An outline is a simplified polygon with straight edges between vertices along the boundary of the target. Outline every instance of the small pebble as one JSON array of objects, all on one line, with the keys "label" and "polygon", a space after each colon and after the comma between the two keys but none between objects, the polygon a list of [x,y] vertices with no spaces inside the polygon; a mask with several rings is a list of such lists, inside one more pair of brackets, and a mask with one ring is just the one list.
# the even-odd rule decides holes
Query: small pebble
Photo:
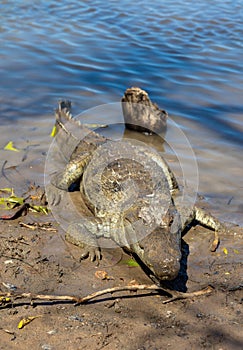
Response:
[{"label": "small pebble", "polygon": [[52,350],[52,349],[51,345],[47,344],[43,344],[41,347],[41,349],[46,350]]},{"label": "small pebble", "polygon": [[77,321],[82,322],[85,320],[83,318],[77,315],[71,315],[73,316],[69,316],[68,319],[72,321]]}]

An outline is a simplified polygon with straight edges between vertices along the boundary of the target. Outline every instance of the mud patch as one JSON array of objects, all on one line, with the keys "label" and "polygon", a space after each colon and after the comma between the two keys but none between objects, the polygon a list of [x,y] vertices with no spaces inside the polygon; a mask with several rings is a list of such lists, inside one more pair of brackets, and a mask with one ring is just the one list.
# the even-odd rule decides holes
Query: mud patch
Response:
[{"label": "mud patch", "polygon": [[[212,232],[196,227],[185,236],[190,251],[187,263],[188,280],[187,285],[188,291],[196,290],[209,284],[215,288],[211,295],[190,300],[176,301],[167,305],[162,304],[163,296],[159,296],[155,293],[141,292],[134,293],[128,292],[104,296],[85,305],[75,306],[68,303],[46,302],[45,304],[36,302],[31,306],[24,306],[19,303],[10,307],[2,305],[0,316],[1,345],[3,349],[25,349],[31,347],[37,349],[76,349],[80,348],[101,349],[188,349],[241,349],[243,340],[241,330],[243,318],[242,294],[242,229],[236,227],[221,237],[221,245],[217,253],[210,253],[208,249]],[[123,262],[130,258],[120,248],[103,251],[103,259],[98,267],[86,260],[79,263],[80,249],[64,242],[61,230],[54,232],[27,229],[19,226],[18,220],[8,222],[0,222],[0,267],[1,292],[7,292],[6,285],[23,292],[54,294],[85,295],[89,293],[110,287],[127,284],[133,280],[139,283],[152,283],[139,267],[129,267]],[[42,315],[20,330],[17,326],[21,317]],[[114,279],[106,280],[99,279],[94,275],[98,269],[106,271]],[[48,221],[46,216],[39,216],[38,220]],[[25,217],[26,222],[31,217]],[[51,215],[48,219],[52,221]],[[6,329],[11,333],[6,333]]]}]

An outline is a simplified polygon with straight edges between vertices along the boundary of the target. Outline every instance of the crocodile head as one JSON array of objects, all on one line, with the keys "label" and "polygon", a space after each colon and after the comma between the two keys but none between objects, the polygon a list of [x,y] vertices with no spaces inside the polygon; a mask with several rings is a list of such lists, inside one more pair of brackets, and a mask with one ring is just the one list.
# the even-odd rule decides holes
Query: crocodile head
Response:
[{"label": "crocodile head", "polygon": [[135,254],[135,258],[138,258],[138,262],[147,269],[148,268],[153,275],[160,280],[172,280],[177,277],[180,269],[181,251],[181,224],[179,215],[176,215],[170,225],[166,227],[158,227],[149,234],[142,239],[132,245],[130,250]]}]

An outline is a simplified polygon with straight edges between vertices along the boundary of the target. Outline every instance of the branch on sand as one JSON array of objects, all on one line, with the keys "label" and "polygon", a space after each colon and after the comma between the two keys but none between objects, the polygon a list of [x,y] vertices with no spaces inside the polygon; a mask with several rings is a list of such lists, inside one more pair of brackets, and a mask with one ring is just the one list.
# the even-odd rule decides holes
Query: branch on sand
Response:
[{"label": "branch on sand", "polygon": [[68,295],[48,295],[44,294],[22,293],[10,292],[4,293],[0,293],[0,303],[4,306],[9,304],[13,304],[17,299],[29,299],[29,301],[21,302],[21,305],[30,304],[35,300],[39,300],[43,302],[49,301],[72,302],[76,305],[84,304],[91,300],[103,295],[108,294],[112,294],[116,292],[129,291],[146,291],[144,290],[156,291],[161,294],[165,294],[171,297],[161,302],[164,304],[177,300],[182,299],[187,299],[210,294],[214,289],[210,286],[198,291],[186,293],[175,291],[160,287],[154,284],[150,285],[143,285],[135,284],[133,285],[119,286],[98,291],[83,297],[72,296]]}]

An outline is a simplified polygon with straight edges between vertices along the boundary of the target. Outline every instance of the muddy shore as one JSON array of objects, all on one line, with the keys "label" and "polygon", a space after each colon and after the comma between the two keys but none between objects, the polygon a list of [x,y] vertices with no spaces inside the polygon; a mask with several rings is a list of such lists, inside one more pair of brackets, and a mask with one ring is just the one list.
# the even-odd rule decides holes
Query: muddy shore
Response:
[{"label": "muddy shore", "polygon": [[[242,349],[243,340],[242,333],[243,312],[242,301],[242,228],[232,227],[229,232],[221,236],[221,245],[216,253],[211,253],[208,248],[212,235],[210,231],[197,227],[191,229],[184,239],[184,245],[190,247],[187,262],[187,273],[188,279],[186,285],[188,292],[200,289],[208,285],[214,286],[213,292],[209,295],[186,300],[180,300],[167,304],[161,304],[166,297],[155,292],[122,292],[112,295],[108,294],[83,305],[76,306],[68,302],[35,302],[31,306],[15,299],[13,305],[2,305],[0,316],[1,349],[25,349],[29,348],[40,349],[125,349],[130,350],[137,349]],[[130,267],[125,262],[130,259],[120,248],[105,251],[99,267],[87,260],[79,262],[79,249],[63,241],[63,232],[49,215],[30,214],[26,216],[12,221],[0,221],[0,240],[1,292],[9,291],[5,286],[14,285],[18,292],[26,292],[47,294],[83,296],[93,292],[115,286],[126,285],[130,283],[151,284],[150,280],[138,266]],[[20,226],[19,221],[27,223],[51,221],[58,232],[28,229]],[[18,323],[23,318],[41,315],[22,329],[18,329]],[[110,278],[104,280],[97,278],[96,271],[105,271]]]},{"label": "muddy shore", "polygon": [[[214,288],[210,295],[184,300],[179,300],[166,304],[161,303],[168,297],[154,292],[123,292],[105,295],[86,304],[77,306],[69,302],[35,302],[30,306],[22,300],[16,300],[11,304],[1,304],[0,319],[0,332],[1,336],[0,349],[40,349],[51,350],[68,349],[72,350],[83,349],[123,349],[127,350],[194,349],[237,350],[243,347],[242,325],[243,321],[242,262],[243,247],[242,243],[243,229],[234,223],[221,236],[221,242],[217,252],[211,253],[209,247],[213,237],[212,232],[199,226],[191,229],[183,238],[183,248],[186,256],[185,267],[187,275],[183,283],[186,292],[196,291],[210,285]],[[50,213],[48,215],[30,213],[14,220],[0,221],[0,292],[7,293],[12,284],[18,293],[28,292],[45,294],[82,296],[111,287],[127,285],[131,283],[148,284],[152,283],[139,266],[130,266],[126,263],[131,257],[125,254],[120,248],[103,251],[103,258],[99,267],[87,260],[79,261],[80,249],[64,241],[64,233]],[[43,176],[46,154],[50,139],[49,134],[53,123],[52,119],[44,129],[37,128],[32,131],[28,140],[19,140],[16,135],[16,146],[21,152],[0,151],[2,164],[8,159],[4,172],[5,177],[0,177],[0,188],[14,186],[17,195],[21,195],[33,181],[43,187]],[[222,201],[204,201],[199,204],[216,216],[232,222],[241,217],[222,211]],[[52,231],[22,227],[19,222],[27,224],[49,222],[56,231]],[[18,329],[19,321],[25,317],[39,316],[22,329]],[[103,280],[97,277],[96,271],[105,271],[111,278]],[[3,141],[4,146],[10,138],[8,133]],[[228,205],[227,210],[234,210],[233,205]],[[15,139],[13,134],[10,139]]]}]

